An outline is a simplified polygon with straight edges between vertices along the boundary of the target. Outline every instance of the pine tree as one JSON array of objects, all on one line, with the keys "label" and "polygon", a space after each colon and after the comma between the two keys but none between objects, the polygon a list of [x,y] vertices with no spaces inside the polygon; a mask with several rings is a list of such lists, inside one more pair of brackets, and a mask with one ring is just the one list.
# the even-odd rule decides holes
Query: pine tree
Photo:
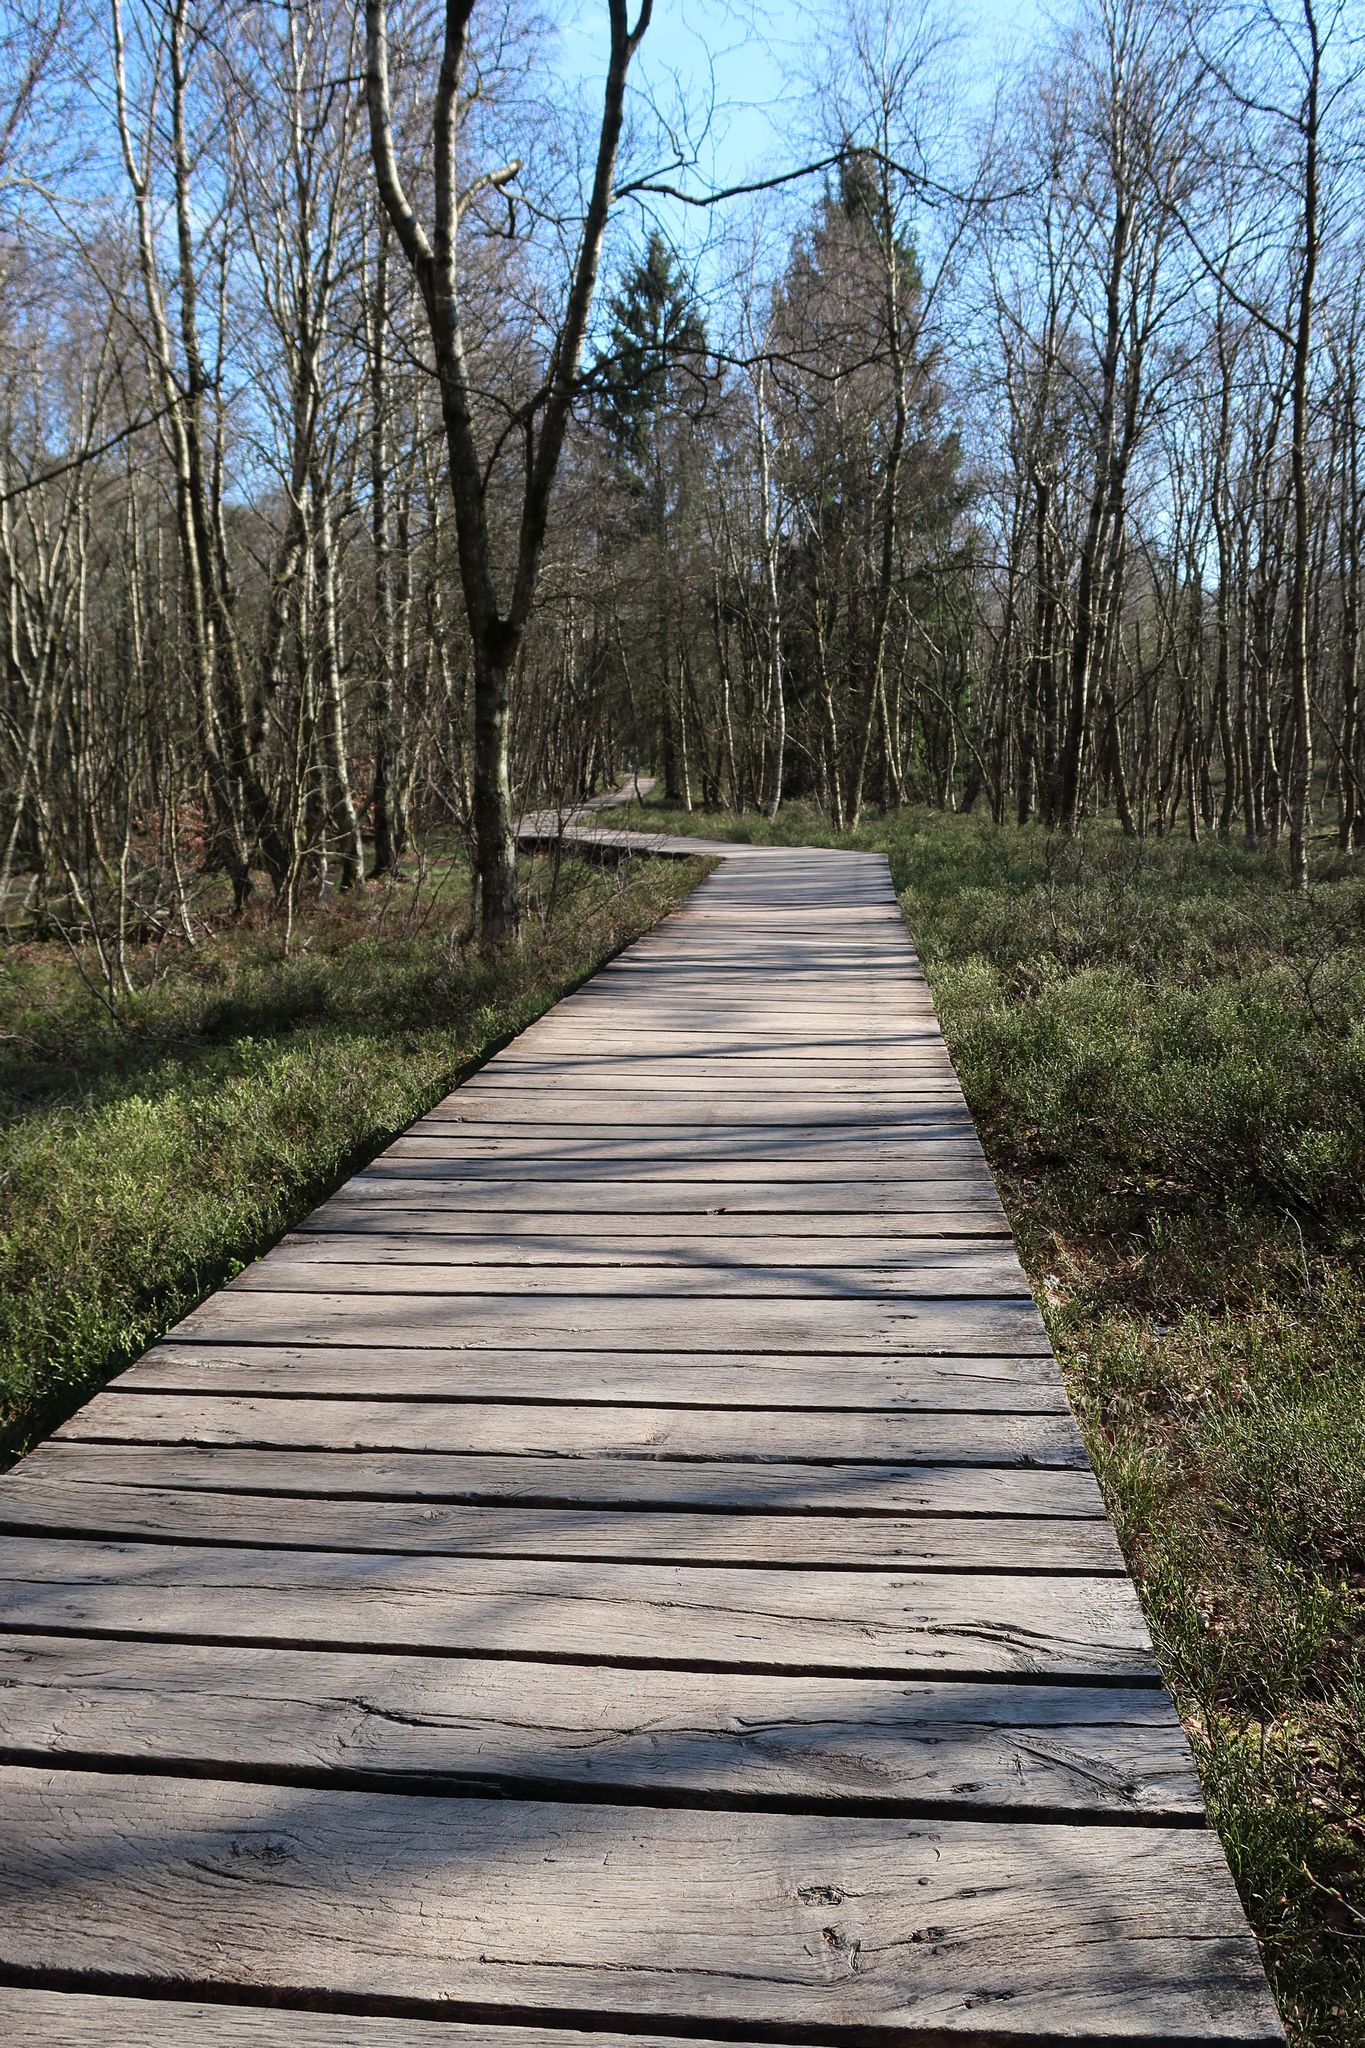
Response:
[{"label": "pine tree", "polygon": [[607,344],[598,356],[594,375],[598,414],[618,448],[641,466],[649,463],[656,424],[667,413],[687,409],[689,396],[704,397],[707,339],[693,291],[660,231],[652,231],[643,257],[628,272],[620,292],[608,303],[611,320]]},{"label": "pine tree", "polygon": [[695,636],[677,616],[682,605],[680,559],[689,542],[688,497],[695,469],[694,422],[704,403],[707,386],[707,338],[694,293],[662,235],[656,230],[609,305],[611,327],[595,366],[596,413],[609,438],[629,509],[627,545],[639,563],[647,596],[641,626],[651,676],[647,687],[656,756],[669,800],[690,806],[687,711],[679,658]]}]

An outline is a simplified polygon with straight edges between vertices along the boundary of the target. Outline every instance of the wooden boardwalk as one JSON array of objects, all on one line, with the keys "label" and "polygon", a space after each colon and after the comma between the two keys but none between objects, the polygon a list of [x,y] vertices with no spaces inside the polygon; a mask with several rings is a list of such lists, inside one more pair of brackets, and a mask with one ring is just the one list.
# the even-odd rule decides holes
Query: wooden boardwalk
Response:
[{"label": "wooden boardwalk", "polygon": [[655,2041],[1270,2043],[1282,2038],[1258,1960],[990,1177],[879,856],[734,851],[678,913],[527,1032],[0,1482],[0,2039],[47,2048],[122,2042],[181,2048],[556,2048]]}]

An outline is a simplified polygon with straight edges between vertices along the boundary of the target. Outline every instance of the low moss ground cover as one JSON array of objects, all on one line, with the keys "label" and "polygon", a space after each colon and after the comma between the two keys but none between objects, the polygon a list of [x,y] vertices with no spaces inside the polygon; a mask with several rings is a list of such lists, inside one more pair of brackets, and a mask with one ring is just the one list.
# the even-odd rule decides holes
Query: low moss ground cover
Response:
[{"label": "low moss ground cover", "polygon": [[133,958],[137,996],[113,1019],[58,941],[19,943],[0,952],[0,1453],[11,1458],[69,1413],[94,1389],[260,1250],[515,1032],[686,896],[705,868],[690,862],[633,861],[613,869],[568,862],[528,868],[526,942],[516,954],[488,962],[453,940],[467,898],[464,876],[359,892],[297,918],[286,958],[276,922],[247,920],[157,962]]},{"label": "low moss ground cover", "polygon": [[[1217,843],[1131,842],[1099,825],[1077,843],[937,814],[910,812],[871,822],[854,843],[885,850],[937,1004],[1201,1769],[1211,1815],[1223,1838],[1293,2038],[1305,2048],[1357,2048],[1365,2038],[1365,962],[1365,877],[1324,852],[1307,900],[1289,895],[1282,859]],[[749,838],[834,843],[819,817],[794,805],[776,821],[675,815],[649,804],[649,823]]]}]

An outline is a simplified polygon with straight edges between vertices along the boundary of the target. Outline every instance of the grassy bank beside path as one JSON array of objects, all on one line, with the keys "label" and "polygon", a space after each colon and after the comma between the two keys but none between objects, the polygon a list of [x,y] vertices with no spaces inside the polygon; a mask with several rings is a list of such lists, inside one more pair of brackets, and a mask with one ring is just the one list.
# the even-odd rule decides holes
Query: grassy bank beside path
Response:
[{"label": "grassy bank beside path", "polygon": [[1365,888],[1359,869],[1323,853],[1307,899],[1290,895],[1283,858],[1216,843],[1132,842],[1099,825],[1077,843],[919,810],[871,821],[853,842],[835,840],[817,814],[793,805],[776,822],[677,814],[650,803],[613,821],[782,843],[852,843],[885,851],[948,1037],[1199,1764],[1209,1805],[1264,1951],[1293,2040],[1304,2048],[1359,2048],[1365,2037]]},{"label": "grassy bank beside path", "polygon": [[132,960],[140,992],[115,1022],[58,941],[30,942],[0,951],[0,1452],[8,1459],[28,1446],[443,1095],[466,1072],[684,898],[705,871],[704,863],[638,860],[615,866],[531,864],[524,947],[491,963],[453,943],[467,897],[464,878],[364,891],[300,915],[285,958],[278,924],[246,921],[154,963],[146,956]]}]

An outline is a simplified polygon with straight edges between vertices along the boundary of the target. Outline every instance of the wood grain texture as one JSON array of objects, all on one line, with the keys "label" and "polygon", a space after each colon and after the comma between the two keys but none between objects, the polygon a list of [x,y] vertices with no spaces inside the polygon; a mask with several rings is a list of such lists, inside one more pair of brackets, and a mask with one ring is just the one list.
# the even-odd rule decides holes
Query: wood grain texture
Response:
[{"label": "wood grain texture", "polygon": [[[664,1129],[681,1133],[716,1130],[790,1131],[794,1102],[786,1095],[766,1099],[751,1089],[720,1097],[692,1088],[669,1095],[615,1085],[596,1091],[569,1088],[561,1081],[552,1088],[467,1087],[443,1102],[411,1126],[415,1135],[493,1126],[551,1133],[566,1128],[576,1130]],[[906,1135],[921,1130],[971,1129],[969,1113],[954,1079],[926,1081],[894,1098],[841,1098],[832,1103],[803,1097],[799,1111],[801,1131],[840,1131]]]},{"label": "wood grain texture", "polygon": [[976,1676],[1155,1680],[1149,1639],[1132,1587],[1125,1579],[775,1570],[317,1552],[107,1543],[36,1537],[0,1537],[0,1629],[172,1636],[221,1642],[485,1654],[529,1660],[859,1673],[889,1677]]},{"label": "wood grain texture", "polygon": [[569,1378],[554,1355],[532,1351],[407,1349],[337,1346],[323,1348],[184,1342],[162,1342],[110,1383],[115,1391],[409,1399],[629,1404],[868,1411],[927,1410],[1066,1414],[1067,1400],[1052,1360],[1035,1356],[919,1357],[905,1364],[840,1356],[791,1359],[768,1355],[618,1352],[577,1356]]},{"label": "wood grain texture", "polygon": [[735,1246],[727,1258],[714,1248],[708,1256],[688,1256],[674,1246],[666,1257],[614,1257],[610,1247],[588,1256],[521,1243],[506,1244],[500,1258],[471,1257],[458,1241],[443,1246],[392,1234],[375,1245],[291,1238],[244,1270],[230,1285],[242,1291],[332,1291],[340,1285],[358,1292],[609,1294],[658,1298],[696,1295],[819,1299],[958,1296],[1027,1297],[1030,1289],[1010,1245],[948,1244],[925,1246],[912,1258],[845,1264],[828,1247],[812,1246],[804,1259],[786,1260],[776,1248],[764,1260],[751,1259],[746,1246]]},{"label": "wood grain texture", "polygon": [[461,1346],[521,1347],[570,1352],[633,1349],[745,1350],[788,1355],[828,1354],[909,1356],[921,1352],[951,1355],[996,1350],[1047,1356],[1051,1348],[1033,1300],[975,1298],[878,1300],[630,1299],[581,1297],[369,1295],[344,1292],[278,1294],[228,1288],[177,1324],[172,1335],[279,1344],[410,1344],[423,1348]]},{"label": "wood grain texture", "polygon": [[473,1458],[426,1452],[346,1452],[87,1443],[65,1438],[42,1445],[25,1460],[24,1473],[98,1483],[389,1500],[411,1499],[493,1505],[522,1502],[546,1505],[803,1514],[1105,1516],[1104,1504],[1092,1472],[1087,1469],[781,1464],[580,1457],[558,1459],[487,1454]]},{"label": "wood grain texture", "polygon": [[183,1543],[404,1553],[550,1558],[865,1570],[898,1567],[939,1570],[1122,1575],[1122,1558],[1107,1521],[1083,1518],[925,1517],[638,1512],[584,1508],[493,1507],[338,1498],[292,1498],[43,1479],[22,1472],[0,1479],[0,1531]]},{"label": "wood grain texture", "polygon": [[[612,1000],[603,1000],[590,984],[563,1000],[553,1016],[529,1027],[518,1043],[523,1054],[639,1049],[666,1057],[695,1052],[710,1059],[791,1054],[825,1060],[846,1052],[854,1064],[880,1064],[943,1041],[926,986],[912,980],[901,985],[903,993],[884,1006],[866,995],[859,1013],[856,988],[873,977],[852,975],[853,991],[822,991],[808,981],[784,1000],[786,977],[769,971],[760,978],[777,984],[777,997],[767,1001],[759,985],[737,985],[720,991],[725,1000],[709,999],[705,987],[670,990],[656,974],[655,987],[637,987],[627,1002],[622,986]],[[711,973],[712,999],[719,976]]]},{"label": "wood grain texture", "polygon": [[1087,1456],[1076,1423],[1067,1415],[807,1412],[509,1403],[319,1400],[141,1393],[135,1399],[112,1392],[96,1396],[54,1434],[57,1441],[180,1443],[357,1451],[390,1450],[567,1458],[579,1457],[799,1463],[1049,1465],[1085,1469]]},{"label": "wood grain texture", "polygon": [[501,1258],[562,1246],[569,1257],[655,1261],[662,1258],[699,1256],[712,1246],[725,1259],[860,1264],[912,1260],[920,1248],[987,1247],[1011,1241],[1004,1216],[945,1213],[930,1217],[833,1213],[814,1219],[797,1214],[769,1216],[703,1209],[698,1203],[674,1217],[635,1213],[500,1211],[443,1200],[441,1189],[424,1197],[422,1207],[397,1206],[395,1194],[372,1189],[368,1194],[342,1191],[310,1214],[280,1245],[306,1255],[326,1255],[311,1242],[322,1236],[357,1236],[404,1243],[420,1233],[467,1244],[470,1258]]},{"label": "wood grain texture", "polygon": [[819,1055],[792,1053],[711,1055],[707,1052],[652,1055],[642,1048],[572,1052],[566,1049],[554,1056],[519,1051],[520,1040],[444,1100],[452,1104],[467,1091],[496,1099],[508,1092],[521,1096],[528,1090],[644,1094],[652,1100],[702,1094],[720,1101],[751,1095],[797,1108],[793,1096],[826,1107],[846,1100],[858,1105],[866,1098],[895,1100],[912,1095],[923,1080],[956,1080],[951,1061],[942,1045],[906,1049],[885,1060],[835,1060]]},{"label": "wood grain texture", "polygon": [[942,1037],[931,1018],[902,1021],[894,1043],[887,1045],[863,1039],[843,1048],[796,1034],[788,1042],[747,1044],[728,1033],[717,1020],[711,1032],[698,1031],[694,1046],[673,1039],[655,1047],[643,1018],[639,1027],[631,1027],[624,1012],[618,1015],[617,1028],[583,1031],[572,1027],[565,1012],[530,1026],[481,1073],[515,1080],[533,1070],[588,1070],[600,1058],[607,1073],[614,1058],[634,1066],[713,1073],[724,1079],[746,1064],[802,1071],[857,1083],[866,1074],[895,1078],[921,1070],[956,1072]]},{"label": "wood grain texture", "polygon": [[152,1770],[202,1758],[226,1775],[279,1773],[531,1783],[674,1801],[989,1808],[1119,1820],[1196,1819],[1203,1810],[1187,1744],[1166,1695],[1159,1688],[905,1683],[746,1673],[701,1673],[255,1649],[20,1635],[0,1638],[0,1749],[35,1760],[105,1755]]},{"label": "wood grain texture", "polygon": [[[587,988],[564,999],[562,1023],[592,1045],[648,1044],[666,1052],[682,1045],[703,1050],[773,1052],[803,1040],[825,1047],[871,1047],[874,1056],[885,1056],[914,1045],[935,1015],[924,985],[908,979],[881,991],[830,995],[808,977],[804,982],[778,968],[763,971],[762,981],[778,981],[791,993],[768,1000],[757,986],[729,988],[722,1003],[712,1000],[718,975],[709,967],[694,976],[667,975],[656,968],[646,975],[618,979],[613,987]],[[637,1033],[633,1040],[620,1034],[618,1018],[625,1003],[635,1010]],[[881,1019],[873,1006],[882,995],[895,1016]]]},{"label": "wood grain texture", "polygon": [[153,1970],[164,1985],[207,1983],[411,2001],[421,2010],[492,2009],[504,2018],[567,2017],[849,2031],[894,2029],[902,2037],[994,2033],[1020,2038],[1273,2042],[1279,2035],[1256,1953],[1216,1842],[1205,1831],[750,1814],[507,1801],[398,1799],[367,1793],[13,1769],[0,1816],[0,1965],[96,1972],[131,1981]]},{"label": "wood grain texture", "polygon": [[730,1188],[798,1187],[803,1184],[852,1183],[876,1204],[875,1187],[900,1182],[950,1182],[991,1191],[993,1184],[974,1140],[958,1136],[945,1141],[923,1138],[869,1153],[869,1148],[807,1141],[796,1136],[765,1147],[753,1139],[726,1149],[724,1141],[628,1145],[567,1138],[521,1143],[493,1135],[486,1140],[422,1137],[400,1138],[365,1170],[361,1184],[377,1178],[432,1178],[429,1169],[440,1168],[446,1178],[510,1182],[570,1180],[581,1183],[642,1181]]},{"label": "wood grain texture", "polygon": [[384,1154],[333,1196],[331,1205],[382,1206],[386,1213],[433,1205],[487,1213],[527,1211],[543,1216],[586,1215],[600,1218],[693,1215],[720,1217],[839,1217],[847,1234],[877,1218],[906,1218],[922,1229],[926,1218],[987,1215],[997,1223],[1004,1215],[990,1175],[979,1168],[945,1177],[896,1175],[875,1181],[858,1179],[788,1178],[756,1168],[723,1178],[681,1177],[665,1168],[654,1178],[605,1174],[467,1175],[458,1165],[438,1160],[414,1160],[405,1165]]},{"label": "wood grain texture", "polygon": [[517,1130],[489,1120],[424,1125],[397,1139],[382,1157],[401,1163],[425,1158],[473,1166],[481,1164],[512,1173],[591,1168],[622,1174],[666,1172],[674,1177],[704,1167],[712,1178],[737,1177],[757,1168],[801,1178],[868,1176],[898,1169],[969,1172],[984,1165],[984,1156],[969,1126],[944,1117],[919,1126],[889,1125],[861,1129],[846,1126],[792,1125],[645,1130],[557,1124],[551,1115],[542,1125]]},{"label": "wood grain texture", "polygon": [[[666,2048],[664,2037],[496,2024],[380,2017],[368,2012],[361,2018],[342,2012],[315,2012],[292,2006],[273,2009],[208,2001],[58,1992],[0,1986],[0,2037],[31,2048],[171,2048]],[[692,2035],[694,2048],[722,2048]]]}]

